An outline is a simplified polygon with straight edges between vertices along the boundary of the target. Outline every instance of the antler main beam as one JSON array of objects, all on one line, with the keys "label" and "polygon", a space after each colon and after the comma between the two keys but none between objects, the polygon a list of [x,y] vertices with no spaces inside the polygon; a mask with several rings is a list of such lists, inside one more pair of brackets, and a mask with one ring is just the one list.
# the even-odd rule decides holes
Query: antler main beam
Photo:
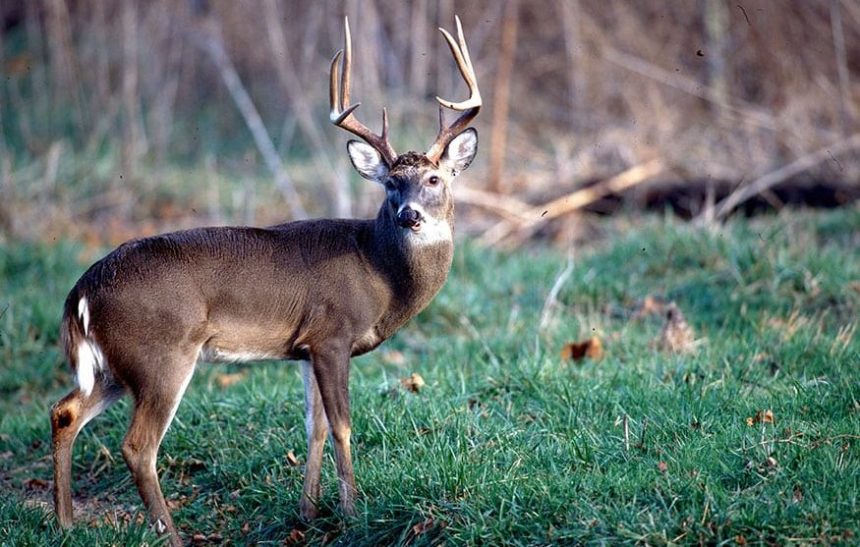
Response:
[{"label": "antler main beam", "polygon": [[[482,104],[475,71],[470,58],[459,17],[455,16],[458,38],[457,42],[444,28],[439,28],[449,47],[459,70],[469,89],[471,95],[465,101],[455,102],[444,99],[437,96],[437,100],[440,104],[440,129],[435,142],[425,155],[432,161],[437,163],[449,142],[466,128],[477,115]],[[463,112],[453,123],[446,127],[443,122],[442,107]]]},{"label": "antler main beam", "polygon": [[[338,51],[332,59],[330,71],[330,119],[333,124],[346,130],[361,138],[378,151],[389,166],[393,165],[397,155],[388,139],[388,126],[387,111],[383,107],[383,126],[381,135],[374,134],[370,129],[357,119],[354,113],[361,103],[349,105],[350,89],[350,75],[352,56],[351,37],[348,18],[344,17],[345,31],[345,48]],[[340,74],[338,74],[338,64],[342,57],[342,64]]]}]

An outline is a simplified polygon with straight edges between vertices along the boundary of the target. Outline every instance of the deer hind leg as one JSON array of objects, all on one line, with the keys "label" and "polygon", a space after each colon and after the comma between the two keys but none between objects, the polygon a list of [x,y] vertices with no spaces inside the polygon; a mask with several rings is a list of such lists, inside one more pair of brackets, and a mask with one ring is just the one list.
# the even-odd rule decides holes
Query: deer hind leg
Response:
[{"label": "deer hind leg", "polygon": [[60,526],[64,528],[70,527],[73,522],[73,515],[71,482],[72,449],[77,436],[85,425],[123,395],[123,388],[108,378],[104,377],[94,383],[89,395],[77,388],[53,405],[50,411],[52,434],[52,450],[54,470],[54,507]]},{"label": "deer hind leg", "polygon": [[351,425],[348,387],[349,359],[350,355],[348,350],[333,345],[318,351],[312,352],[313,370],[330,428],[333,441],[338,478],[341,512],[347,516],[353,516],[355,512],[354,505],[356,490],[350,443],[351,433]]},{"label": "deer hind leg", "polygon": [[170,370],[169,379],[156,373],[144,379],[138,378],[136,382],[131,384],[135,400],[131,423],[122,445],[122,452],[157,534],[169,534],[171,546],[181,546],[182,542],[174,525],[160,487],[156,466],[158,450],[165,433],[172,420],[193,373],[195,359],[189,359],[179,366],[166,365],[160,370]]},{"label": "deer hind leg", "polygon": [[328,422],[325,414],[319,389],[311,364],[307,362],[302,362],[302,369],[305,392],[306,427],[307,441],[307,459],[302,496],[300,502],[300,517],[307,521],[314,519],[318,514],[318,505],[321,495],[320,480],[323,452],[328,431]]}]

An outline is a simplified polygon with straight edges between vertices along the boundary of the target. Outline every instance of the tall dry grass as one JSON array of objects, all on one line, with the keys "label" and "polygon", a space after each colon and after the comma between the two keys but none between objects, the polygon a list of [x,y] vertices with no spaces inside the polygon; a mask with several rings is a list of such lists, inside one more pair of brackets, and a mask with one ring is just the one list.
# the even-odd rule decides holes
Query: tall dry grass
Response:
[{"label": "tall dry grass", "polygon": [[[841,142],[857,131],[860,100],[860,4],[845,0],[650,2],[567,0],[485,2],[364,0],[343,2],[256,0],[30,0],[0,4],[2,79],[0,83],[0,184],[6,205],[0,205],[0,231],[27,233],[22,214],[34,197],[43,211],[79,220],[103,208],[133,214],[135,198],[172,181],[169,173],[177,164],[224,174],[265,173],[293,207],[278,206],[278,214],[369,214],[374,194],[355,181],[342,150],[346,136],[327,122],[327,69],[332,53],[342,46],[342,15],[349,14],[355,43],[354,96],[363,103],[359,115],[372,127],[378,126],[381,106],[388,104],[396,149],[423,149],[433,139],[436,117],[433,95],[458,96],[465,92],[436,26],[452,27],[455,12],[462,17],[487,107],[477,122],[484,151],[470,183],[528,200],[571,190],[586,181],[604,178],[657,158],[666,166],[660,181],[750,181],[796,159]],[[794,178],[843,180],[855,185],[860,177],[860,154],[851,148],[838,157],[812,165]],[[227,79],[213,47],[221,49],[259,122],[256,128]],[[77,194],[106,202],[67,207],[65,188],[94,178],[101,181]]]}]

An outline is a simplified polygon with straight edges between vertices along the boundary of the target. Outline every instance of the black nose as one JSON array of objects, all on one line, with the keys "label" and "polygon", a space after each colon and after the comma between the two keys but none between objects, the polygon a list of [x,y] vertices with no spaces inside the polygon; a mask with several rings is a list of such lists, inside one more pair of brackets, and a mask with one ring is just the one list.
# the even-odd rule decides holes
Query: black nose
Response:
[{"label": "black nose", "polygon": [[398,212],[397,217],[396,216],[398,225],[405,228],[409,227],[410,228],[416,226],[422,220],[419,212],[407,206]]}]

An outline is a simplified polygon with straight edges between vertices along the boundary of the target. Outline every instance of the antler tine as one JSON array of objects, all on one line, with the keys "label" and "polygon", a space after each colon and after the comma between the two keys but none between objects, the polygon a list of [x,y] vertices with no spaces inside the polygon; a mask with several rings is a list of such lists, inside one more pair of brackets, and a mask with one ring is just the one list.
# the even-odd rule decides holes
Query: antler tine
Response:
[{"label": "antler tine", "polygon": [[441,98],[437,96],[437,101],[444,106],[456,110],[461,111],[481,105],[481,99],[474,70],[464,36],[461,23],[459,17],[455,15],[459,44],[454,39],[448,31],[440,27],[439,29],[446,41],[455,59],[458,68],[462,76],[468,85],[470,92],[470,97],[465,101],[455,103]]},{"label": "antler tine", "polygon": [[437,162],[450,141],[466,128],[479,112],[482,102],[475,72],[473,67],[465,40],[460,19],[455,15],[458,38],[456,42],[452,35],[441,27],[439,28],[449,47],[459,70],[470,91],[470,97],[464,101],[458,102],[448,101],[437,96],[437,101],[444,107],[464,113],[448,127],[444,126],[441,106],[440,108],[440,128],[438,136],[426,155],[432,161]]},{"label": "antler tine", "polygon": [[[350,91],[351,53],[351,35],[347,16],[344,22],[345,49],[337,51],[332,60],[330,70],[330,120],[333,124],[346,130],[361,138],[378,151],[389,166],[393,165],[397,155],[388,140],[388,127],[387,112],[383,108],[383,127],[381,135],[376,135],[355,117],[354,112],[362,103],[349,105]],[[341,73],[338,75],[338,63],[342,59]]]}]

